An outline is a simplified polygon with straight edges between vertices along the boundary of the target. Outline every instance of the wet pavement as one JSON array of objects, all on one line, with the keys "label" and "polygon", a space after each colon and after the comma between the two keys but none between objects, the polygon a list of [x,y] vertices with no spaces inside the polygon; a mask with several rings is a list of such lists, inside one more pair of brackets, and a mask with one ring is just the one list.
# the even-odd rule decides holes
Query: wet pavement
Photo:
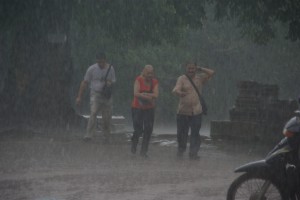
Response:
[{"label": "wet pavement", "polygon": [[200,161],[189,160],[186,155],[181,159],[176,158],[176,140],[175,135],[157,135],[153,137],[149,149],[149,158],[145,159],[130,153],[130,133],[122,133],[114,134],[110,144],[103,144],[102,139],[99,135],[89,142],[83,142],[80,133],[68,132],[52,132],[44,133],[29,131],[11,130],[0,132],[0,199],[11,200],[113,200],[193,200],[197,199],[214,200],[225,199],[227,189],[232,181],[237,175],[233,173],[234,168],[249,161],[263,158],[263,153],[257,150],[256,145],[229,143],[225,141],[213,141],[204,136],[200,152]]}]

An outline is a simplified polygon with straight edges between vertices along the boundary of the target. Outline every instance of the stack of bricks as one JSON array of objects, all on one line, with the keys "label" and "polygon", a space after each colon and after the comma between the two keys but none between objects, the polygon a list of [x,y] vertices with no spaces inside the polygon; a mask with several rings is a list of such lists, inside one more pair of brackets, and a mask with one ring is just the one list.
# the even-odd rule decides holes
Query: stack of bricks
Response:
[{"label": "stack of bricks", "polygon": [[229,121],[211,121],[211,138],[219,138],[228,139],[232,138],[248,140],[254,140],[256,139],[268,141],[279,140],[282,136],[282,129],[286,121],[293,116],[293,112],[298,108],[296,100],[278,100],[279,90],[277,85],[262,84],[254,81],[242,81],[238,83],[239,93],[235,101],[234,107],[229,111],[230,119]]}]

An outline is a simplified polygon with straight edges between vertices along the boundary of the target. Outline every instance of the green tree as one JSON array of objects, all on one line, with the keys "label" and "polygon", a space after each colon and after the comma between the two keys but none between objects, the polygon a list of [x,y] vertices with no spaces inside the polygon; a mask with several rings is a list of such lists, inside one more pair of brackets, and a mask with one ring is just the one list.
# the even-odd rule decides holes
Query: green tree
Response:
[{"label": "green tree", "polygon": [[205,16],[204,8],[205,4],[204,0],[199,1],[193,0],[184,1],[176,0],[149,0],[145,1],[129,0],[117,0],[111,1],[105,0],[99,1],[93,0],[95,1],[81,1],[76,4],[74,11],[74,19],[86,32],[91,27],[100,27],[107,35],[124,44],[132,44],[139,45],[151,42],[152,44],[159,43],[163,40],[167,40],[173,42],[178,41],[187,27],[192,28],[198,28],[202,25],[202,21]]},{"label": "green tree", "polygon": [[215,15],[216,19],[220,19],[227,18],[236,20],[237,24],[241,31],[242,35],[247,36],[251,38],[257,43],[264,43],[268,42],[272,38],[274,38],[279,24],[283,23],[286,27],[286,37],[292,41],[296,41],[300,39],[300,1],[296,0],[282,0],[278,1],[272,0],[253,0],[249,1],[245,0],[225,0],[219,1],[211,0],[215,5]]}]

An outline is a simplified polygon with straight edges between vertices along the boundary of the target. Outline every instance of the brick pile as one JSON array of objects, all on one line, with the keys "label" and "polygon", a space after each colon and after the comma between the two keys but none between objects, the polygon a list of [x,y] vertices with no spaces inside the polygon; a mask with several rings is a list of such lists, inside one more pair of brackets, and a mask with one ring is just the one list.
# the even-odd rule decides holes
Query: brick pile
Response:
[{"label": "brick pile", "polygon": [[212,138],[232,139],[255,140],[273,141],[282,138],[282,130],[285,123],[289,118],[293,116],[294,111],[298,108],[296,100],[279,100],[278,96],[279,94],[279,87],[276,85],[264,84],[252,81],[240,81],[237,86],[238,88],[238,95],[235,101],[235,105],[229,111],[230,120],[220,121],[211,121],[211,129],[210,133]]}]

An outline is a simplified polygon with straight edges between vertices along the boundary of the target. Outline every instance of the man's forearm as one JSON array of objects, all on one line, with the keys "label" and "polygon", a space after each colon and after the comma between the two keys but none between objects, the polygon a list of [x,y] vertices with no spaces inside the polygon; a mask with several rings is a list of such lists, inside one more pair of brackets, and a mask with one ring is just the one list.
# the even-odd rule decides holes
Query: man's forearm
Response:
[{"label": "man's forearm", "polygon": [[87,86],[87,83],[84,81],[82,81],[80,85],[80,88],[78,93],[78,97],[80,97],[81,98]]},{"label": "man's forearm", "polygon": [[211,76],[214,74],[214,70],[209,69],[207,68],[201,67],[197,68],[199,69],[203,72]]},{"label": "man's forearm", "polygon": [[178,89],[175,89],[171,92],[174,94],[179,97],[182,97],[186,95],[186,92],[183,92]]}]

